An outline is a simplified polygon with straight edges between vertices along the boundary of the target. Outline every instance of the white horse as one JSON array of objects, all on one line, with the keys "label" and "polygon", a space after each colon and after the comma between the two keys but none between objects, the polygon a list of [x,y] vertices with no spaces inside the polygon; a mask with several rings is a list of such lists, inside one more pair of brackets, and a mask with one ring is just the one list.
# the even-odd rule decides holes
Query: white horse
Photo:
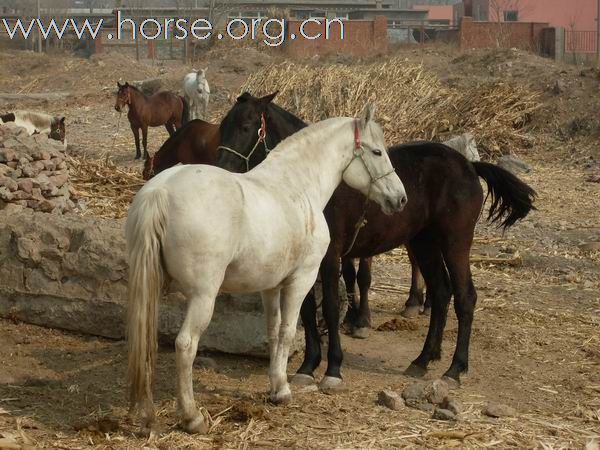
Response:
[{"label": "white horse", "polygon": [[191,115],[190,119],[206,119],[208,105],[210,93],[209,85],[206,79],[206,74],[207,68],[195,70],[184,77],[183,86],[184,95],[189,104]]},{"label": "white horse", "polygon": [[145,184],[135,196],[128,213],[126,231],[130,270],[129,275],[127,328],[128,334],[128,380],[131,391],[131,408],[142,406],[143,431],[148,432],[154,416],[151,388],[157,349],[158,303],[165,278],[175,279],[188,301],[187,313],[176,340],[177,396],[183,427],[187,432],[205,432],[207,427],[195,404],[192,381],[192,369],[200,337],[210,322],[218,292],[237,293],[261,292],[265,310],[270,351],[270,400],[276,403],[288,402],[291,396],[286,373],[289,350],[295,334],[300,308],[305,296],[315,282],[321,261],[328,247],[330,236],[323,210],[341,180],[368,195],[388,214],[400,211],[406,202],[406,193],[388,158],[382,130],[372,119],[372,110],[367,106],[359,119],[334,118],[309,126],[281,142],[261,165],[244,174],[231,173],[215,166],[197,165],[175,166],[160,173]]}]

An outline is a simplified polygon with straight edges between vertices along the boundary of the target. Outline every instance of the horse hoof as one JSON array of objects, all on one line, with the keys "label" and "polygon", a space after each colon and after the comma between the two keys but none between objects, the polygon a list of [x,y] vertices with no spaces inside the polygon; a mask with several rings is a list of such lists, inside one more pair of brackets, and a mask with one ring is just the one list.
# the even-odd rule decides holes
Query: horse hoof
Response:
[{"label": "horse hoof", "polygon": [[427,370],[421,367],[414,364],[411,364],[404,372],[405,375],[416,378],[422,378],[427,372]]},{"label": "horse hoof", "polygon": [[425,307],[421,313],[423,315],[429,317],[431,314],[431,308],[429,307],[426,308]]},{"label": "horse hoof", "polygon": [[298,386],[303,386],[314,385],[316,382],[314,376],[305,374],[297,373],[292,377],[291,382],[292,384]]},{"label": "horse hoof", "polygon": [[370,332],[370,328],[368,327],[361,327],[359,328],[355,328],[352,333],[352,337],[354,338],[361,339],[367,339],[369,336]]},{"label": "horse hoof", "polygon": [[319,388],[322,392],[329,393],[339,392],[344,390],[344,384],[341,378],[329,376],[325,376],[319,384]]},{"label": "horse hoof", "polygon": [[459,388],[461,384],[459,379],[454,378],[450,376],[444,375],[442,378],[443,382],[444,381],[448,384],[449,388],[454,389]]},{"label": "horse hoof", "polygon": [[199,413],[195,418],[190,420],[186,420],[182,422],[182,427],[185,432],[192,434],[206,434],[208,431],[208,426],[205,421],[203,416]]},{"label": "horse hoof", "polygon": [[285,405],[290,403],[291,401],[292,396],[289,387],[281,392],[275,393],[270,395],[269,399],[271,403],[278,405]]},{"label": "horse hoof", "polygon": [[418,307],[420,306],[406,306],[404,310],[403,312],[402,310],[401,316],[402,316],[409,319],[413,318],[418,317],[420,308]]}]

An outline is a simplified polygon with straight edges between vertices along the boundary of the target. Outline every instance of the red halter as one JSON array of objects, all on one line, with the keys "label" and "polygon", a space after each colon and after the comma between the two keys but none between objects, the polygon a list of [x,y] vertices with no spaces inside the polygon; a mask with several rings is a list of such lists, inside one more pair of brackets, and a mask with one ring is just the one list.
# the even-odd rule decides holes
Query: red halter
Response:
[{"label": "red halter", "polygon": [[362,148],[358,124],[360,120],[356,119],[355,118],[354,125],[354,136],[355,150],[358,150]]}]

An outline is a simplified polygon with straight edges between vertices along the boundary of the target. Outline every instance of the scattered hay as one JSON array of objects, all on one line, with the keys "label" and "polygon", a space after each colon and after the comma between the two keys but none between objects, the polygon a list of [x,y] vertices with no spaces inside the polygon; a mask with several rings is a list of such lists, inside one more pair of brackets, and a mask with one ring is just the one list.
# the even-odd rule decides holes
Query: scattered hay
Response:
[{"label": "scattered hay", "polygon": [[444,86],[436,76],[421,65],[408,64],[399,58],[394,58],[385,62],[361,63],[354,65],[333,64],[326,66],[305,65],[287,62],[269,66],[251,75],[242,89],[257,95],[263,95],[278,90],[277,102],[310,123],[334,116],[355,116],[370,98],[376,98],[379,121],[383,126],[389,144],[421,139],[437,139],[442,140],[452,134],[470,132],[476,136],[484,155],[496,156],[532,145],[532,138],[524,132],[533,112],[540,108],[539,93],[521,85],[498,82],[484,82],[465,92]]},{"label": "scattered hay", "polygon": [[141,174],[137,170],[118,166],[108,158],[96,159],[90,159],[83,157],[66,157],[69,168],[70,179],[74,196],[77,200],[80,207],[81,214],[107,218],[121,218],[126,216],[129,205],[135,194],[144,184]]}]

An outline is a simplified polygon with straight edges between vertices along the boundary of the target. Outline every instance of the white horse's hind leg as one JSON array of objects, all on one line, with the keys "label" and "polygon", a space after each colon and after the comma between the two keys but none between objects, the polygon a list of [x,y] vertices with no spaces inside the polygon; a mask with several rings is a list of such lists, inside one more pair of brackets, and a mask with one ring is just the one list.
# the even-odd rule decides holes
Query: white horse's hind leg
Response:
[{"label": "white horse's hind leg", "polygon": [[271,290],[261,292],[262,300],[265,313],[269,346],[270,362],[271,362],[269,374],[272,389],[271,392],[271,396],[277,395],[274,389],[277,383],[276,377],[278,373],[272,372],[273,364],[272,364],[275,359],[279,338],[279,331],[281,322],[280,303],[280,288],[276,288]]},{"label": "white horse's hind leg", "polygon": [[209,324],[213,313],[216,293],[208,295],[204,294],[189,297],[188,312],[176,340],[176,359],[178,382],[178,405],[182,418],[182,426],[188,433],[206,433],[208,428],[201,413],[197,410],[193,392],[192,373],[193,364],[196,354],[200,337]]},{"label": "white horse's hind leg", "polygon": [[281,323],[279,329],[279,336],[276,349],[271,358],[270,368],[271,384],[272,382],[270,400],[275,403],[288,403],[291,399],[291,392],[287,378],[287,366],[290,348],[294,338],[296,331],[300,309],[303,301],[307,293],[314,283],[317,277],[318,267],[318,263],[313,268],[304,268],[296,272],[286,281],[281,293]]}]

